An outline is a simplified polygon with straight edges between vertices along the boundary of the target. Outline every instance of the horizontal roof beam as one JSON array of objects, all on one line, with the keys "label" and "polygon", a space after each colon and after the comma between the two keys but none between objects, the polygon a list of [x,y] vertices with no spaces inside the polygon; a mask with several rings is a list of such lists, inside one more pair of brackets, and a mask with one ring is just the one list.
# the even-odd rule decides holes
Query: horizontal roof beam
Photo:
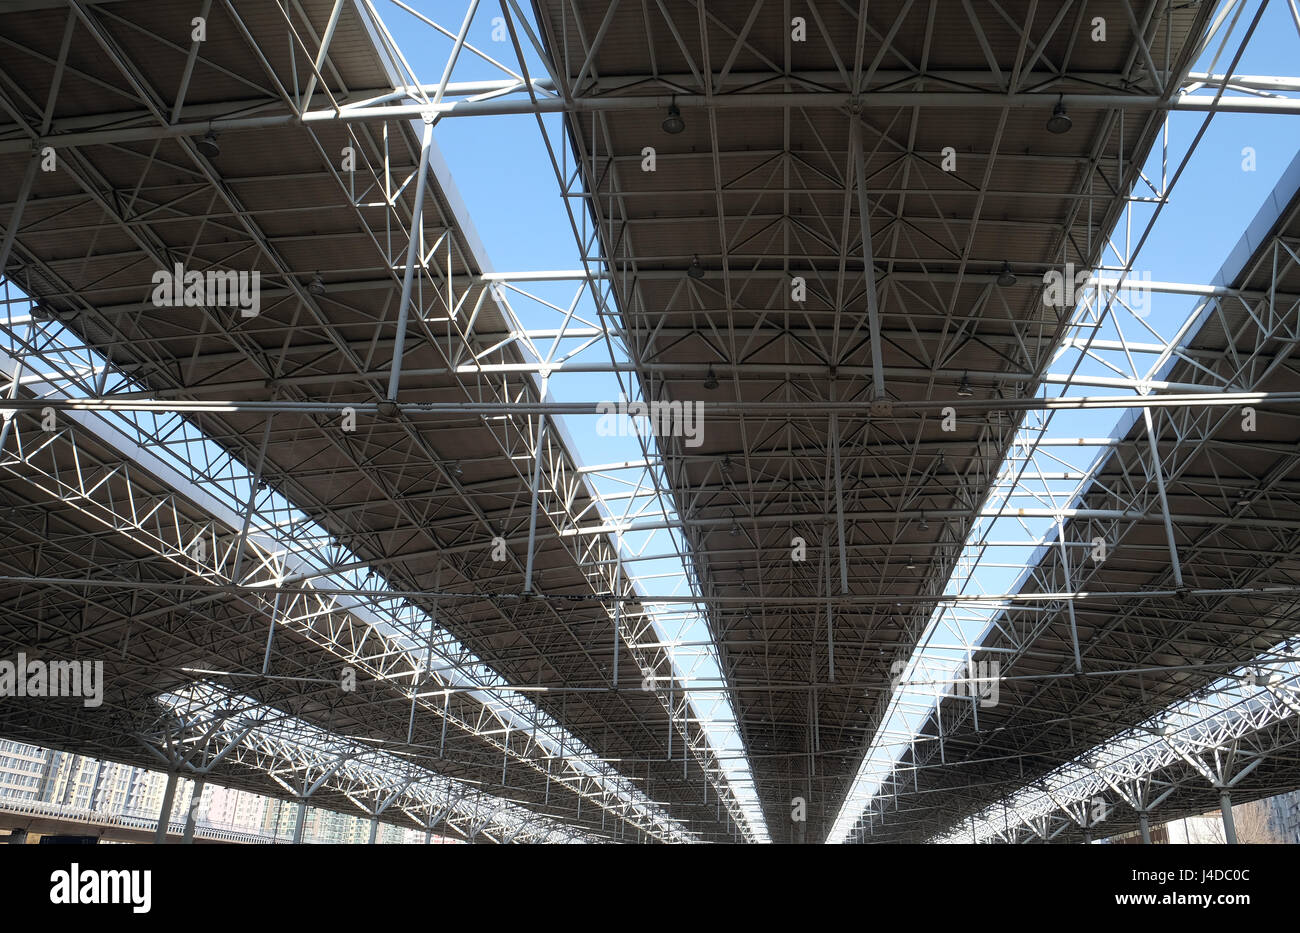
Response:
[{"label": "horizontal roof beam", "polygon": [[[1122,94],[1080,94],[895,91],[856,95],[840,92],[741,93],[728,95],[607,97],[551,98],[505,98],[354,107],[268,115],[230,117],[168,125],[157,124],[46,135],[0,141],[0,154],[31,153],[34,147],[74,147],[168,138],[204,136],[207,132],[228,132],[304,124],[309,126],[374,121],[419,119],[427,114],[439,118],[559,112],[666,111],[671,104],[686,109],[840,109],[852,103],[868,103],[873,109],[914,108],[1052,110],[1059,102],[1069,109],[1218,112],[1268,114],[1300,114],[1300,100],[1286,98],[1181,96],[1168,101],[1154,95]],[[0,134],[13,134],[15,126],[0,126]]]}]

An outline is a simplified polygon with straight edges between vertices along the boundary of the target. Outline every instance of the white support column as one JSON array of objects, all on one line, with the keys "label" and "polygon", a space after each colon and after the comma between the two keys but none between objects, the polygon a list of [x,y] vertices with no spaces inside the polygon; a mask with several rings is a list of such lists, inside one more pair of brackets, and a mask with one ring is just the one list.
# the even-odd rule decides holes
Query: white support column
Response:
[{"label": "white support column", "polygon": [[165,844],[167,832],[178,780],[178,771],[173,768],[168,770],[167,782],[159,813],[158,822],[154,840],[154,844]]},{"label": "white support column", "polygon": [[182,840],[183,844],[193,844],[197,820],[197,811],[202,799],[205,788],[205,778],[199,777],[194,782],[193,790],[187,813]]},{"label": "white support column", "polygon": [[1237,845],[1237,839],[1232,809],[1231,792],[1226,788],[1221,788],[1220,793],[1220,803],[1222,820],[1224,828],[1226,844]]}]

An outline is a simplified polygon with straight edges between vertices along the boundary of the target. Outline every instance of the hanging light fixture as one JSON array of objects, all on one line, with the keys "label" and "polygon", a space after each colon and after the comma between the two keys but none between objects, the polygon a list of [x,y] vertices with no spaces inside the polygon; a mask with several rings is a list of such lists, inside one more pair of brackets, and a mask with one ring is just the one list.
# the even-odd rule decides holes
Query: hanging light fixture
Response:
[{"label": "hanging light fixture", "polygon": [[712,367],[710,366],[707,373],[706,378],[703,383],[703,388],[711,391],[717,389],[719,384],[716,376]]},{"label": "hanging light fixture", "polygon": [[996,280],[997,284],[1001,287],[1009,287],[1015,285],[1017,279],[1011,268],[1009,261],[1004,261]]},{"label": "hanging light fixture", "polygon": [[705,276],[705,271],[699,260],[698,255],[695,255],[687,269],[687,274],[692,278],[701,279]]},{"label": "hanging light fixture", "polygon": [[1064,106],[1062,96],[1054,107],[1052,114],[1047,122],[1046,127],[1049,132],[1059,135],[1069,132],[1072,127],[1072,122]]},{"label": "hanging light fixture", "polygon": [[968,376],[964,374],[962,381],[957,390],[956,395],[960,398],[971,398],[973,395],[973,390],[968,380]]},{"label": "hanging light fixture", "polygon": [[307,289],[310,294],[318,296],[325,294],[325,285],[321,277],[318,272],[308,283]]},{"label": "hanging light fixture", "polygon": [[669,107],[667,116],[663,121],[661,125],[664,132],[673,135],[681,134],[685,128],[685,124],[680,112],[675,103],[674,97]]},{"label": "hanging light fixture", "polygon": [[216,159],[220,154],[220,147],[217,141],[217,137],[214,130],[210,129],[196,144],[199,151],[202,155],[209,159]]}]

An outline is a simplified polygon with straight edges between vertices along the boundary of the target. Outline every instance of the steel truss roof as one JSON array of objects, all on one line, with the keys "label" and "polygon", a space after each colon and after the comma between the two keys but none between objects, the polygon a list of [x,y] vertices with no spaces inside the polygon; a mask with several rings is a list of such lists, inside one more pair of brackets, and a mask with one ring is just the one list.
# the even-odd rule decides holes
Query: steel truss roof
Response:
[{"label": "steel truss roof", "polygon": [[[74,409],[78,397],[165,398],[170,409],[217,395],[222,402],[190,415],[191,429],[141,416],[125,445],[87,437],[80,421],[21,449],[11,501],[28,502],[33,469],[53,500],[33,525],[82,585],[59,581],[26,542],[10,551],[7,607],[41,627],[46,652],[127,643],[131,704],[165,684],[178,688],[195,666],[232,677],[257,699],[276,702],[329,729],[376,731],[440,771],[458,771],[440,736],[447,717],[467,738],[461,758],[534,807],[588,828],[618,810],[619,837],[729,838],[749,831],[691,721],[668,716],[668,691],[640,690],[643,677],[670,679],[666,649],[640,647],[641,614],[630,598],[624,652],[634,686],[610,691],[612,607],[591,597],[614,590],[612,547],[602,536],[571,534],[595,505],[552,423],[543,417],[445,418],[433,429],[398,412],[372,417],[393,373],[394,318],[407,317],[399,400],[516,405],[542,399],[542,383],[510,369],[521,362],[521,334],[481,277],[475,239],[430,147],[401,119],[384,115],[377,126],[304,127],[296,117],[304,108],[372,98],[400,81],[400,63],[366,9],[340,4],[212,6],[207,42],[190,42],[191,10],[169,4],[74,4],[7,16],[6,33],[26,54],[6,59],[0,97],[11,120],[0,139],[52,141],[60,171],[37,172],[28,156],[4,156],[16,168],[7,201],[24,206],[6,243],[11,277],[8,331],[14,357],[27,367],[53,363],[48,403]],[[149,304],[151,272],[182,259],[196,267],[260,272],[264,305],[256,318],[207,307],[179,312]],[[80,731],[51,713],[17,717],[9,731],[118,758],[135,755],[126,736],[80,718]],[[249,557],[259,533],[284,520],[305,531],[293,546],[315,548],[306,590],[278,602],[266,585],[296,572],[298,555]],[[370,697],[332,697],[320,674],[344,661],[375,677]],[[132,469],[142,451],[165,457],[179,439],[187,502],[165,491],[178,477]],[[219,126],[221,155],[211,160],[174,125],[181,113]],[[293,406],[315,399],[362,412],[357,432]],[[241,133],[214,118],[252,113],[295,118]],[[207,529],[214,534],[204,575],[180,555]],[[190,612],[206,620],[228,618],[227,642],[198,635]],[[424,214],[409,289],[403,273],[413,215]],[[163,643],[122,638],[143,617],[171,636]],[[142,529],[131,499],[150,495],[149,522],[165,515],[174,527]],[[202,515],[220,483],[234,517]],[[40,428],[20,414],[5,435],[15,444]],[[115,127],[99,145],[68,137],[97,124]],[[692,755],[666,755],[673,727],[691,739]],[[349,144],[358,155],[355,176],[342,173],[333,156]],[[89,532],[82,510],[127,539]],[[271,623],[287,641],[263,661]],[[508,543],[506,562],[490,559],[496,536]],[[241,412],[245,401],[272,401],[271,412]],[[39,300],[30,318],[14,283]],[[25,644],[30,628],[16,623],[9,644]],[[47,358],[52,334],[71,348]],[[15,409],[34,388],[15,384]],[[519,598],[523,580],[545,598]],[[311,590],[330,579],[348,593]],[[184,461],[207,443],[197,470]],[[408,595],[399,609],[388,590]]]},{"label": "steel truss roof", "polygon": [[313,801],[342,810],[356,808],[375,816],[383,816],[428,830],[441,825],[470,840],[481,833],[494,842],[573,842],[598,840],[566,824],[541,816],[524,806],[415,767],[405,757],[377,750],[372,743],[342,736],[285,716],[279,709],[253,703],[213,684],[198,683],[177,694],[162,697],[165,709],[156,732],[145,737],[164,747],[183,747],[190,756],[199,753],[198,760],[225,759],[224,770],[250,769],[254,777],[268,776],[297,798],[309,787]]},{"label": "steel truss roof", "polygon": [[[1296,583],[1300,506],[1293,476],[1300,462],[1294,439],[1295,407],[1268,403],[1269,391],[1293,385],[1296,373],[1290,358],[1300,331],[1300,167],[1295,161],[1217,278],[1218,291],[1196,304],[1176,340],[1154,359],[1150,380],[1262,398],[1251,421],[1246,408],[1147,408],[1122,418],[1114,441],[1060,513],[1061,528],[1049,534],[1016,589],[1021,599],[1000,607],[984,638],[970,652],[976,664],[997,657],[1002,679],[1001,700],[990,709],[979,709],[971,697],[944,697],[871,805],[877,809],[896,794],[909,817],[881,828],[866,814],[853,837],[919,838],[953,829],[969,838],[963,820],[1004,798],[1013,816],[1031,798],[1028,812],[1046,806],[1037,782],[1065,773],[1074,790],[1094,783],[1075,784],[1080,756],[1109,757],[1133,727],[1178,707],[1196,690],[1212,704],[1201,723],[1183,714],[1173,720],[1193,733],[1215,734],[1237,722],[1214,706],[1228,676],[1253,663],[1280,679],[1291,669],[1300,593]],[[1233,795],[1239,800],[1287,791],[1299,782],[1285,752]],[[1274,690],[1272,713],[1289,717],[1294,701]],[[1207,799],[1203,790],[1172,802],[1194,809]],[[1105,560],[1090,557],[1098,539],[1105,544]],[[1230,682],[1228,705],[1237,703],[1235,682]],[[1278,741],[1291,742],[1289,725]],[[1113,777],[1102,768],[1096,780]]]},{"label": "steel truss roof", "polygon": [[[1097,267],[1123,211],[1170,188],[1140,171],[1170,109],[1291,113],[1288,81],[1188,72],[1234,10],[1156,0],[965,4],[952,16],[932,2],[802,3],[806,40],[793,43],[787,15],[762,3],[540,1],[499,5],[516,61],[491,56],[465,40],[479,4],[448,25],[398,4],[452,47],[439,83],[420,81],[369,0],[158,3],[26,2],[7,15],[0,79],[0,198],[10,206],[0,262],[9,278],[3,337],[9,386],[0,487],[11,544],[0,550],[1,645],[109,659],[113,692],[101,715],[56,702],[0,718],[0,732],[120,760],[147,761],[160,698],[224,749],[217,779],[373,809],[389,804],[419,826],[440,815],[463,834],[506,839],[823,840],[859,805],[855,779],[891,707],[891,665],[915,651],[970,532],[1011,493],[1001,468],[1034,413],[1062,407],[1142,407],[1075,510],[1046,506],[1074,545],[1100,530],[1123,547],[1102,569],[1045,558],[988,642],[1027,672],[976,732],[963,704],[943,703],[941,764],[911,769],[935,785],[874,838],[929,838],[1020,788],[1021,774],[1041,775],[1293,633],[1278,596],[1222,592],[1290,573],[1291,518],[1230,519],[1204,487],[1205,475],[1251,476],[1250,507],[1285,511],[1292,453],[1223,433],[1244,391],[1272,414],[1297,401],[1279,374],[1290,323],[1271,279],[1226,283],[1207,299],[1203,340],[1162,360],[1158,379],[1067,380],[1141,395],[1048,401],[1035,396],[1057,352],[1080,338],[1077,321],[1040,301],[1045,271]],[[431,137],[436,119],[536,113],[582,254],[582,270],[492,273]],[[555,416],[595,408],[548,398],[551,375],[584,370],[617,374],[631,399],[707,403],[703,447],[664,435],[645,443],[625,500],[595,491]],[[746,762],[718,747],[662,621],[674,608],[703,613]],[[174,264],[261,273],[261,314],[149,303],[151,272]],[[615,535],[655,528],[679,532],[689,593],[648,599]],[[537,279],[579,283],[555,329],[525,329],[510,305]],[[1144,592],[1121,616],[1077,598],[1082,574],[1115,574],[1107,593]],[[1161,666],[1163,678],[1107,669],[1094,681],[1048,680],[1090,643],[1089,664]],[[1179,634],[1203,599],[1241,620],[1225,640]],[[500,80],[453,81],[461,55],[491,62]],[[610,365],[583,361],[572,341],[609,345]],[[1073,130],[1051,135],[1043,122],[1060,105]],[[362,690],[338,691],[340,665],[357,669]],[[1091,16],[1106,18],[1107,41],[1085,41]],[[1237,553],[1262,547],[1278,559],[1265,568]],[[680,109],[683,133],[660,129],[669,105]],[[1189,539],[1192,528],[1233,539],[1226,547]],[[209,19],[206,41],[191,41],[195,13]],[[806,562],[789,559],[794,535],[809,543]],[[794,799],[807,799],[808,823],[789,820]]]},{"label": "steel truss roof", "polygon": [[[1212,683],[1162,713],[1115,737],[1102,751],[1056,769],[1007,799],[973,816],[967,825],[955,828],[943,841],[1022,842],[1087,839],[1147,827],[1154,813],[1162,822],[1211,810],[1230,803],[1268,796],[1295,782],[1295,747],[1300,741],[1300,697],[1295,639],[1271,649],[1265,671],[1244,669]],[[867,818],[867,834],[890,816],[887,812]]]},{"label": "steel truss roof", "polygon": [[[648,398],[707,400],[714,418],[699,451],[661,438],[674,501],[706,596],[738,599],[711,605],[710,620],[770,826],[778,842],[826,839],[889,697],[891,662],[910,653],[1010,445],[1018,404],[1031,396],[1068,329],[1068,320],[1040,302],[1042,274],[1065,264],[1093,268],[1168,108],[1175,105],[1212,11],[1160,3],[1087,5],[1111,28],[1107,43],[1082,42],[1083,5],[970,5],[948,16],[933,3],[805,4],[806,42],[793,42],[789,21],[759,4],[586,5],[537,0],[557,95],[588,104],[571,108],[568,124],[582,169],[583,202],[592,217],[590,257],[610,269],[625,341]],[[1074,131],[1055,136],[1044,129],[1045,113],[1063,100]],[[670,136],[659,127],[670,102],[680,109],[686,130]],[[951,402],[962,415],[954,432],[942,431],[940,409]],[[809,541],[809,561],[790,561],[791,538]],[[796,797],[808,801],[807,826],[788,819]],[[656,171],[642,171],[646,145],[655,148]],[[956,172],[943,170],[947,146],[954,147]],[[995,284],[1008,261],[1017,282]],[[966,418],[961,396],[981,395]]]}]

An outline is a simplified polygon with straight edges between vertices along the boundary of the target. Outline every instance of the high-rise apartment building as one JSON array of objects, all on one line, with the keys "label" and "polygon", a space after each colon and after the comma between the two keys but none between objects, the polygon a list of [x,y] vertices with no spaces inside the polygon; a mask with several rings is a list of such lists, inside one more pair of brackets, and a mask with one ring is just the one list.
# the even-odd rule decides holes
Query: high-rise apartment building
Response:
[{"label": "high-rise apartment building", "polygon": [[[164,773],[54,750],[0,738],[0,807],[4,801],[36,801],[68,808],[154,820],[160,812],[168,778]],[[198,825],[255,834],[287,842],[293,839],[297,815],[297,803],[214,785],[206,785],[196,812]],[[370,840],[370,818],[309,806],[304,823],[303,841],[309,843],[364,844]],[[195,783],[183,777],[178,782],[171,814],[172,823],[183,823],[193,800]],[[381,823],[376,839],[377,843],[423,843],[423,832]]]}]

